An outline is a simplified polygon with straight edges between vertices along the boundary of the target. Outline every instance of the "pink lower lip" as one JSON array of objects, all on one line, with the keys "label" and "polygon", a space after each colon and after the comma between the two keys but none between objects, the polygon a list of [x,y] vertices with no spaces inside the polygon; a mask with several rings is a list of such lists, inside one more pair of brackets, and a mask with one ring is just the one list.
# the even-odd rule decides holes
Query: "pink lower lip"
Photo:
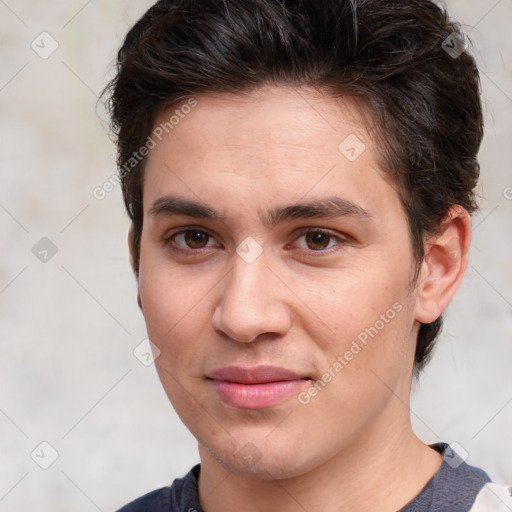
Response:
[{"label": "pink lower lip", "polygon": [[278,404],[288,396],[293,393],[298,393],[301,387],[303,387],[307,379],[299,379],[295,380],[291,380],[251,384],[246,384],[217,380],[210,381],[222,400],[227,404],[236,408],[255,409],[272,407]]}]

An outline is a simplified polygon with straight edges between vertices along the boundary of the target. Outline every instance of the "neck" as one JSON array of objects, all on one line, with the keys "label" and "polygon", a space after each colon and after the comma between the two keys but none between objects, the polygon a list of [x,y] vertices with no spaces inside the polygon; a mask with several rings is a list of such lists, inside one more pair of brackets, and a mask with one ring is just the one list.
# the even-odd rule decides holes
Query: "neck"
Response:
[{"label": "neck", "polygon": [[346,449],[336,454],[324,463],[297,477],[275,480],[261,479],[231,472],[217,463],[206,451],[200,448],[201,470],[199,481],[199,496],[205,512],[238,512],[243,509],[258,512],[278,511],[283,512],[302,512],[306,510],[321,510],[325,512],[340,512],[344,511],[359,512],[378,509],[383,512],[393,512],[400,509],[416,496],[440,468],[442,461],[441,455],[419,440],[412,430],[408,406],[402,403],[390,411]]}]

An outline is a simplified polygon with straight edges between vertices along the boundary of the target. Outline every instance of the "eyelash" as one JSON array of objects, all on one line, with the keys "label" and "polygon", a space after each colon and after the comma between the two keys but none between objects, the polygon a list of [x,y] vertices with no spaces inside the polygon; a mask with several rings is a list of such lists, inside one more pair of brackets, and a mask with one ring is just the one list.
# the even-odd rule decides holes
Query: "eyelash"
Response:
[{"label": "eyelash", "polygon": [[[185,249],[181,246],[175,244],[172,239],[181,234],[193,231],[202,233],[211,239],[213,236],[203,229],[198,227],[190,226],[170,234],[163,239],[164,245],[169,248],[174,252],[182,253],[189,256],[193,253],[200,253],[204,249],[208,249],[209,247],[194,249],[193,248]],[[309,228],[302,228],[299,232],[296,239],[309,233],[322,234],[338,241],[338,245],[347,243],[347,238],[335,234],[322,228],[311,227]],[[340,248],[333,250],[329,249],[322,249],[318,250],[302,249],[301,250],[311,253],[311,255],[316,256],[329,255],[342,249]]]}]

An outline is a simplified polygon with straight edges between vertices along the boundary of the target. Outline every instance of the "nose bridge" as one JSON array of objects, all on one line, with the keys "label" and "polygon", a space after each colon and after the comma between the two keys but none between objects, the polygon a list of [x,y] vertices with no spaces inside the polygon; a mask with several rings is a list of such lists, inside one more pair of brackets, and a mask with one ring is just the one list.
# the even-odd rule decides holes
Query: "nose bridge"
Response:
[{"label": "nose bridge", "polygon": [[268,332],[281,333],[288,327],[286,309],[278,297],[278,288],[272,279],[272,273],[268,267],[265,254],[260,254],[255,260],[245,259],[236,253],[231,270],[226,277],[220,299],[213,316],[214,327],[222,331],[232,339],[242,342],[252,342],[262,333]]},{"label": "nose bridge", "polygon": [[269,299],[268,293],[271,291],[268,288],[269,276],[270,272],[267,265],[266,255],[263,253],[252,261],[239,256],[234,259],[232,273],[232,280],[230,293],[249,304],[253,304],[254,307],[264,307],[264,305]]}]

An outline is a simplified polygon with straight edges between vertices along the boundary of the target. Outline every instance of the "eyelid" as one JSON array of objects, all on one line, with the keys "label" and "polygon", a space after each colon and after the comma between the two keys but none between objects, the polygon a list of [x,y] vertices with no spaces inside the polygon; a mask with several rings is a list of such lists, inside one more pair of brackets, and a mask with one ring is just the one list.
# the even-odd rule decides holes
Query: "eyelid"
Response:
[{"label": "eyelid", "polygon": [[183,226],[176,227],[166,231],[162,238],[167,239],[177,234],[189,231],[193,231],[195,230],[203,232],[209,236],[213,236],[208,229],[203,226],[195,225],[185,225]]},{"label": "eyelid", "polygon": [[310,226],[310,227],[299,228],[298,232],[297,230],[297,235],[301,235],[313,232],[313,233],[317,233],[317,232],[336,238],[340,240],[349,237],[343,237],[342,235],[332,231],[325,228],[318,227],[314,226]]}]

